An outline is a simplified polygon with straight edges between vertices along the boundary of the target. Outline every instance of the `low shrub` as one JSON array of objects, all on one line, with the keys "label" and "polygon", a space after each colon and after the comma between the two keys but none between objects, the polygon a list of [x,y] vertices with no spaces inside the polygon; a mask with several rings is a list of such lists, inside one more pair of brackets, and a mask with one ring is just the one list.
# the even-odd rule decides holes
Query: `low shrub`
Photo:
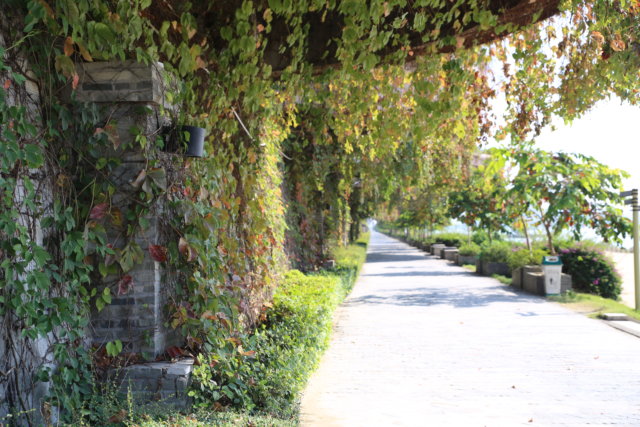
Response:
[{"label": "low shrub", "polygon": [[249,335],[238,334],[236,346],[231,351],[227,346],[199,360],[200,364],[194,367],[195,384],[190,393],[195,399],[196,407],[205,408],[215,403],[246,411],[268,414],[286,419],[295,418],[299,396],[322,353],[328,345],[332,326],[332,313],[351,289],[366,255],[367,235],[354,244],[344,248],[336,249],[333,253],[336,263],[336,268],[314,274],[305,274],[296,270],[289,271],[275,293],[272,304],[265,314],[266,320]]},{"label": "low shrub", "polygon": [[582,246],[575,247],[561,250],[560,253],[563,264],[563,272],[572,275],[572,285],[575,290],[589,293],[616,300],[619,296],[621,292],[621,276],[615,271],[613,262],[601,252],[596,249]]},{"label": "low shrub", "polygon": [[466,244],[462,244],[459,248],[459,255],[464,256],[478,256],[481,250],[480,246],[474,243],[464,243]]},{"label": "low shrub", "polygon": [[480,258],[482,261],[495,262],[508,262],[512,247],[510,243],[501,241],[499,242],[493,242],[492,244],[481,247]]},{"label": "low shrub", "polygon": [[468,238],[465,234],[461,233],[440,233],[435,235],[432,239],[437,243],[441,243],[451,247],[459,247],[465,242],[467,242]]},{"label": "low shrub", "polygon": [[530,252],[527,248],[514,248],[510,254],[507,261],[511,270],[517,269],[526,265],[540,265],[544,256],[548,254],[547,250],[541,249],[534,249]]}]

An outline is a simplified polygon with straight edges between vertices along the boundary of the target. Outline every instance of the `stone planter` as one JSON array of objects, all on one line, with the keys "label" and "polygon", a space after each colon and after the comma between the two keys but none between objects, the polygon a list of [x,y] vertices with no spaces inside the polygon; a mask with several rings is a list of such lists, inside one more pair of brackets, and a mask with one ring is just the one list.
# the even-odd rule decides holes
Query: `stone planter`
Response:
[{"label": "stone planter", "polygon": [[544,282],[544,274],[541,272],[528,272],[523,274],[522,283],[522,289],[527,292],[537,295],[545,295]]},{"label": "stone planter", "polygon": [[447,248],[443,250],[444,258],[445,259],[449,261],[455,261],[458,254],[458,249],[456,248]]},{"label": "stone planter", "polygon": [[444,246],[446,245],[437,243],[431,245],[431,254],[433,255],[440,256],[440,250],[446,247]]},{"label": "stone planter", "polygon": [[457,261],[457,265],[461,266],[464,265],[476,265],[477,260],[477,256],[473,255],[462,255],[458,254]]},{"label": "stone planter", "polygon": [[561,279],[561,293],[564,293],[572,289],[572,279],[571,275],[563,273],[562,272]]},{"label": "stone planter", "polygon": [[512,275],[512,285],[514,288],[523,289],[524,275],[528,273],[533,273],[542,272],[541,266],[535,265],[527,265],[513,270]]},{"label": "stone planter", "polygon": [[486,276],[491,276],[497,274],[506,276],[510,276],[511,272],[507,263],[501,262],[482,261],[482,274]]}]

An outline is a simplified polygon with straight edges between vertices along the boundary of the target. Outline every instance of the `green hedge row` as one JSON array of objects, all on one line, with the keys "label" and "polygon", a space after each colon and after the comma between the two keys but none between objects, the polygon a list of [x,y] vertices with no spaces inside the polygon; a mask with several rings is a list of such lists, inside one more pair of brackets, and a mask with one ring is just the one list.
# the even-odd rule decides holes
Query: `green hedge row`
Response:
[{"label": "green hedge row", "polygon": [[332,328],[332,314],[353,286],[366,256],[367,235],[355,244],[334,250],[335,268],[316,273],[306,274],[296,270],[289,271],[275,293],[271,307],[266,313],[266,321],[259,326],[252,335],[243,339],[243,357],[228,358],[218,358],[213,372],[203,363],[193,371],[198,381],[192,393],[199,407],[206,407],[212,402],[225,402],[225,406],[252,413],[270,414],[281,419],[296,419],[300,394],[328,345]]}]

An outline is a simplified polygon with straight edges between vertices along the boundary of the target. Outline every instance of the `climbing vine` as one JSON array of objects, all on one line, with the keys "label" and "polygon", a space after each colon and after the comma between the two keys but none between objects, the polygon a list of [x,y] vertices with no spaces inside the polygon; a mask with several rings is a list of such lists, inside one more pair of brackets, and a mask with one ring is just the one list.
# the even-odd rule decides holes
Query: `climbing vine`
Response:
[{"label": "climbing vine", "polygon": [[[383,204],[429,208],[430,213],[411,220],[436,223],[442,213],[427,204],[461,185],[468,173],[473,150],[489,138],[508,138],[512,144],[528,143],[555,114],[569,121],[612,92],[634,103],[638,101],[638,1],[545,1],[540,11],[533,2],[495,2],[279,0],[216,2],[69,0],[3,0],[1,67],[0,210],[1,313],[9,339],[21,340],[31,352],[42,338],[52,342],[39,379],[53,381],[52,404],[67,415],[79,412],[91,390],[90,347],[83,339],[92,312],[104,310],[115,297],[126,296],[134,284],[130,271],[147,258],[164,266],[171,276],[167,325],[182,332],[185,351],[202,356],[215,371],[247,356],[247,331],[259,321],[288,264],[311,270],[327,259],[329,246],[357,236],[360,222]],[[169,142],[165,134],[138,124],[122,130],[124,113],[74,101],[81,78],[77,64],[129,59],[146,64],[163,61],[167,105],[158,107],[157,115],[207,128],[206,159],[188,161],[162,152]],[[112,180],[125,154],[140,154],[145,167],[125,186]],[[144,250],[139,241],[149,228],[149,218],[158,218],[166,232]],[[128,350],[115,340],[92,354],[112,358]],[[503,98],[508,108],[503,119],[490,110],[494,98]],[[26,380],[2,374],[2,380],[19,389]],[[10,401],[15,411],[28,411],[29,403]],[[14,352],[2,372],[23,357]],[[505,18],[510,7],[521,12],[516,18]],[[555,19],[537,22],[556,13]]]}]

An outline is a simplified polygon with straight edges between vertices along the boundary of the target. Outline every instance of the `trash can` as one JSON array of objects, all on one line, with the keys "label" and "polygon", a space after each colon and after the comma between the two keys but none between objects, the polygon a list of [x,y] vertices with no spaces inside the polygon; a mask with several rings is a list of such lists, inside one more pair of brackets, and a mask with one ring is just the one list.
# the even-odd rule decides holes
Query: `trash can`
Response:
[{"label": "trash can", "polygon": [[559,295],[561,291],[562,263],[559,256],[543,256],[542,269],[544,276],[545,295]]}]

